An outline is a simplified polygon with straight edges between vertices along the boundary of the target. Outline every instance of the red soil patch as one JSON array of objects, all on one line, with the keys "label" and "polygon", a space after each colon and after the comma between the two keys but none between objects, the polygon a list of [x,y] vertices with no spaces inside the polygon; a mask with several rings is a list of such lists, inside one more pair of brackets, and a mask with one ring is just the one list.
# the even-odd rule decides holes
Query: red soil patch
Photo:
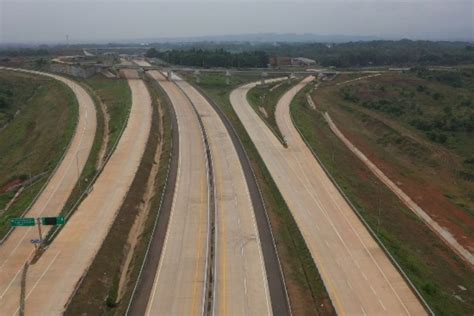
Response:
[{"label": "red soil patch", "polygon": [[468,249],[474,250],[474,218],[455,205],[446,197],[441,189],[438,185],[431,183],[420,177],[407,177],[400,174],[396,167],[387,160],[380,157],[378,153],[371,148],[360,136],[344,128],[344,124],[337,124],[343,134],[379,168],[422,208],[439,224],[447,229],[456,239],[460,244]]},{"label": "red soil patch", "polygon": [[13,179],[5,184],[1,187],[0,188],[0,194],[5,193],[11,191],[15,188],[19,186],[23,183],[23,181],[19,179]]}]

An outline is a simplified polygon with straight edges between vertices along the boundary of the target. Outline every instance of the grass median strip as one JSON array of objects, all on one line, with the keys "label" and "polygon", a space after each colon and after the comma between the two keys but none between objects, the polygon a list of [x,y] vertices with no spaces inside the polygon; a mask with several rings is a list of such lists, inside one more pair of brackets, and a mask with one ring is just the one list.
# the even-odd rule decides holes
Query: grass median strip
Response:
[{"label": "grass median strip", "polygon": [[259,85],[253,88],[248,92],[247,97],[249,104],[253,107],[256,112],[283,144],[285,144],[283,136],[277,125],[275,114],[276,105],[281,96],[296,82],[293,78],[291,81],[286,80],[263,86]]},{"label": "grass median strip", "polygon": [[[159,106],[158,100],[165,102],[156,88],[149,84],[147,84],[153,101],[153,115],[151,131],[143,158],[132,185],[111,229],[73,298],[67,308],[66,315],[86,314],[124,315],[125,311],[137,277],[146,251],[146,246],[151,236],[155,219],[158,214],[158,207],[160,200],[161,192],[164,188],[171,146],[171,137],[169,113],[166,106]],[[135,247],[128,242],[135,221],[142,215],[146,216],[137,234],[137,242]],[[155,164],[160,164],[154,180],[153,195],[145,197],[146,189],[151,170]],[[143,203],[149,203],[149,214],[140,214]],[[161,149],[160,161],[155,161],[155,156],[158,145]],[[130,251],[134,252],[130,260],[126,265]],[[160,114],[164,120],[160,130],[161,122]],[[94,298],[91,298],[90,293],[94,293]],[[121,282],[120,277],[126,276]],[[123,285],[119,291],[120,284]],[[125,272],[124,267],[128,267]]]}]

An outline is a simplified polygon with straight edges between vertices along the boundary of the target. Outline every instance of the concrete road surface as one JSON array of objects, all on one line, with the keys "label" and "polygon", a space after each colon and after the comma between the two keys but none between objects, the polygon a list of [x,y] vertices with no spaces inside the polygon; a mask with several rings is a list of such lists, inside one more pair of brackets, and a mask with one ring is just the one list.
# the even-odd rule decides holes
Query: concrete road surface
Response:
[{"label": "concrete road surface", "polygon": [[308,78],[292,88],[279,100],[276,111],[277,123],[288,144],[285,149],[248,103],[246,98],[247,92],[258,83],[247,84],[234,90],[230,97],[232,105],[256,146],[292,213],[302,233],[320,273],[336,310],[339,315],[422,315],[427,314],[405,281],[329,179],[301,138],[291,121],[289,110],[289,105],[294,95],[313,78]]},{"label": "concrete road surface", "polygon": [[247,184],[239,158],[229,133],[217,113],[203,96],[188,83],[178,79],[176,83],[189,97],[201,118],[207,134],[212,159],[215,188],[216,219],[215,224],[215,276],[213,294],[213,314],[218,315],[272,315],[271,303],[262,251],[252,203],[250,197]]},{"label": "concrete road surface", "polygon": [[[77,126],[73,137],[63,159],[51,177],[47,185],[29,211],[24,217],[54,216],[59,214],[70,195],[87,160],[94,140],[96,129],[96,112],[94,104],[88,93],[78,84],[71,80],[58,76],[50,74],[17,69],[18,71],[45,76],[64,82],[74,93],[78,101],[79,109],[79,116]],[[22,227],[14,230],[4,243],[0,245],[0,315],[4,315],[2,311],[6,303],[6,295],[9,290],[19,284],[21,276],[22,267],[35,251],[29,240],[38,238],[38,231],[36,227]],[[44,226],[43,231],[43,237],[47,234],[50,226]]]},{"label": "concrete road surface", "polygon": [[[25,309],[26,315],[59,315],[63,313],[65,305],[72,294],[76,285],[91,263],[107,234],[133,180],[141,160],[150,131],[151,121],[151,99],[144,82],[140,80],[129,80],[129,84],[132,94],[132,106],[127,126],[120,140],[116,149],[97,180],[91,192],[82,203],[51,245],[36,264],[30,266],[26,279],[25,296]],[[20,293],[20,282],[14,282],[4,294],[1,304],[2,315],[15,315],[19,313]]]},{"label": "concrete road surface", "polygon": [[148,72],[161,86],[169,97],[176,113],[179,136],[179,162],[172,207],[166,236],[158,268],[146,311],[146,315],[202,315],[204,310],[206,277],[209,228],[209,194],[207,162],[203,136],[197,117],[189,101],[179,88],[172,82],[168,81],[157,71]]}]

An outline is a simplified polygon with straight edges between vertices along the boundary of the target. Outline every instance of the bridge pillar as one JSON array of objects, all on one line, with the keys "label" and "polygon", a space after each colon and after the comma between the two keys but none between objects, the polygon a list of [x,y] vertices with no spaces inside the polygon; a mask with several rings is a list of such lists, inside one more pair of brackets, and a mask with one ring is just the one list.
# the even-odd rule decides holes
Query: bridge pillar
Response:
[{"label": "bridge pillar", "polygon": [[167,79],[170,81],[172,81],[172,71],[170,68],[167,73]]},{"label": "bridge pillar", "polygon": [[226,84],[229,85],[230,85],[230,79],[231,75],[230,71],[227,70],[225,75],[226,77]]}]

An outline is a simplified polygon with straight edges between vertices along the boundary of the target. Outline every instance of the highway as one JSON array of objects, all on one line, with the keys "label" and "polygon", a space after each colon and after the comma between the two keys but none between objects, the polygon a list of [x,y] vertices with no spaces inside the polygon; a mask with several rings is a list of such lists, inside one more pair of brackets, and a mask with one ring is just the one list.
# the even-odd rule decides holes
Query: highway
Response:
[{"label": "highway", "polygon": [[[49,77],[64,83],[73,91],[77,99],[79,107],[79,116],[74,135],[63,157],[58,166],[53,172],[47,184],[25,216],[26,217],[53,216],[58,215],[64,206],[76,183],[89,155],[94,140],[96,129],[96,112],[94,104],[90,96],[80,85],[73,81],[60,76],[40,72],[16,69],[7,69],[13,71],[17,71]],[[6,303],[7,294],[13,288],[19,287],[23,265],[30,259],[34,252],[34,248],[29,240],[38,238],[38,232],[37,227],[21,227],[14,230],[0,247],[0,304],[2,311]],[[45,236],[49,230],[50,226],[43,226],[43,235]],[[20,299],[18,294],[16,302]]]},{"label": "highway", "polygon": [[213,315],[272,315],[271,303],[261,245],[253,207],[244,173],[237,153],[231,138],[220,117],[204,97],[187,82],[175,77],[175,82],[186,94],[192,102],[200,116],[208,138],[210,151],[212,158],[215,192],[215,206],[216,210],[215,231],[215,258],[214,262],[215,276],[213,292]]},{"label": "highway", "polygon": [[233,107],[253,141],[291,211],[305,240],[324,282],[337,313],[341,315],[423,315],[427,313],[406,282],[330,180],[303,141],[291,120],[289,106],[292,99],[314,77],[308,77],[285,93],[277,104],[276,113],[277,123],[289,147],[285,149],[247,102],[247,92],[258,83],[246,84],[232,91],[230,98]]},{"label": "highway", "polygon": [[[132,95],[132,105],[127,125],[115,150],[94,185],[91,191],[50,246],[36,263],[30,266],[27,274],[24,295],[25,315],[59,315],[63,314],[65,306],[73,293],[81,277],[87,270],[106,236],[134,178],[144,152],[151,125],[151,98],[143,81],[138,79],[128,79]],[[19,282],[13,282],[5,292],[1,303],[2,315],[15,315],[19,313],[20,296],[21,288]],[[133,73],[127,74],[128,78],[137,76]]]},{"label": "highway", "polygon": [[205,308],[206,281],[208,263],[210,199],[210,192],[206,153],[203,136],[197,117],[188,99],[174,83],[167,80],[157,71],[148,72],[160,85],[167,94],[174,108],[176,114],[179,136],[179,155],[178,168],[170,217],[160,260],[146,309],[146,315],[202,315]]}]

